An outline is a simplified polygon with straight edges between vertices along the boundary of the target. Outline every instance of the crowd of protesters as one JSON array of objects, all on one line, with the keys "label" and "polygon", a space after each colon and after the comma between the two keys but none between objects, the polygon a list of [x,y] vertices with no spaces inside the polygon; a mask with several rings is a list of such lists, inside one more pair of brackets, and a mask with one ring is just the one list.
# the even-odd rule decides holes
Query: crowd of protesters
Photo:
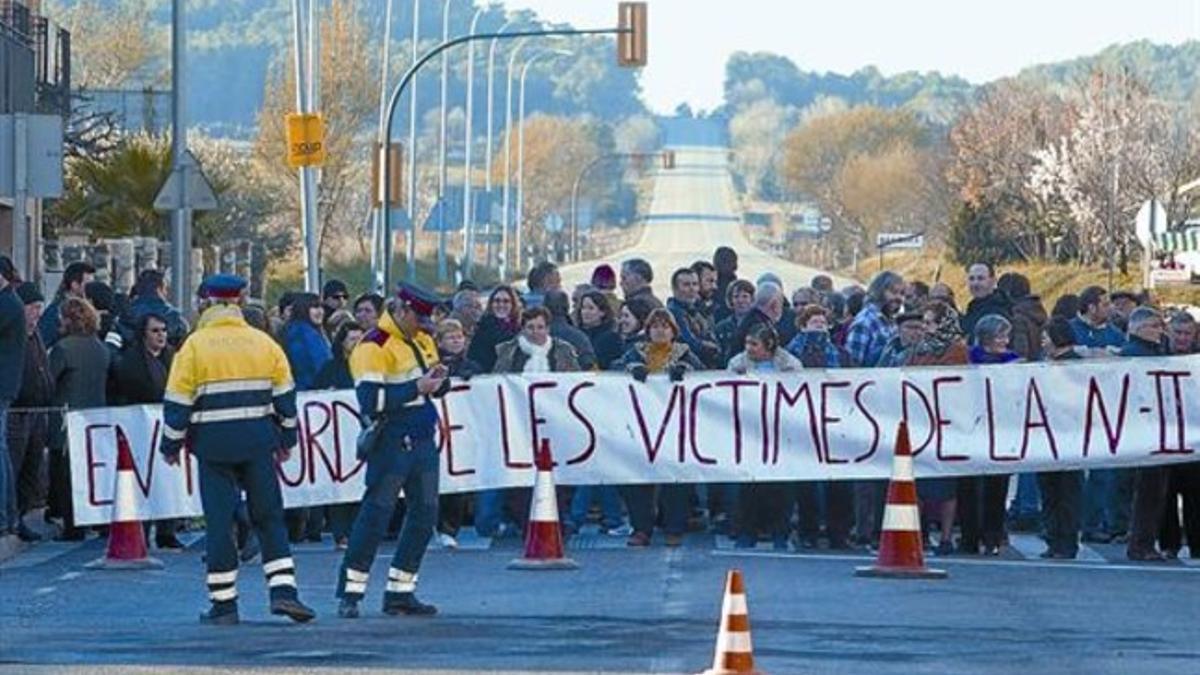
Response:
[{"label": "crowd of protesters", "polygon": [[[589,282],[567,290],[555,265],[543,262],[528,272],[525,294],[507,284],[484,290],[466,280],[434,315],[433,335],[451,377],[464,379],[491,373],[615,371],[643,381],[653,373],[678,381],[699,370],[729,370],[740,374],[787,373],[804,369],[995,365],[1020,362],[1139,357],[1200,352],[1198,321],[1185,311],[1162,312],[1144,295],[1092,287],[1061,297],[1048,312],[1027,278],[979,263],[967,268],[969,298],[957,299],[952,288],[881,271],[867,286],[835,289],[831,278],[818,274],[807,287],[786,289],[777,275],[739,279],[736,252],[723,246],[709,259],[669,272],[671,295],[664,303],[651,286],[660,271],[641,258],[596,267]],[[44,506],[63,540],[86,536],[72,521],[70,475],[60,409],[161,402],[173,352],[188,335],[188,322],[166,302],[162,274],[144,271],[126,296],[94,280],[91,266],[73,262],[51,302],[0,257],[0,414],[7,451],[0,454],[0,530],[30,541],[40,537],[21,517]],[[1000,555],[1012,531],[1039,532],[1046,543],[1045,558],[1071,559],[1082,542],[1124,544],[1131,560],[1156,561],[1176,557],[1185,546],[1197,556],[1200,539],[1200,462],[1158,467],[920,479],[927,544],[937,555]],[[592,526],[635,547],[680,545],[687,533],[703,529],[732,539],[738,547],[869,549],[878,544],[887,481],[816,481],[742,484],[579,486],[563,505],[568,534]],[[330,279],[319,294],[287,292],[271,310],[247,308],[246,321],[273,335],[285,351],[298,390],[351,388],[349,354],[382,314],[385,298],[369,293],[353,296],[344,282]],[[438,542],[455,548],[464,527],[488,538],[520,534],[528,514],[529,490],[490,490],[470,495],[444,495],[439,502]],[[345,548],[356,506],[336,505],[287,511],[290,539],[319,542],[327,532],[337,547]],[[157,547],[179,548],[176,521],[154,523]],[[399,532],[404,509],[398,509],[388,533]]]}]

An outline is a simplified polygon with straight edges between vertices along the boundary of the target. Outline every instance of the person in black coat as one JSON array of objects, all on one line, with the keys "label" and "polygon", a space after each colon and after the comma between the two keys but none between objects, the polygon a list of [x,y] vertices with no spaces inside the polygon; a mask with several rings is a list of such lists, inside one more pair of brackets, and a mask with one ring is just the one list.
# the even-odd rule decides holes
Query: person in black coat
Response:
[{"label": "person in black coat", "polygon": [[566,293],[560,290],[551,290],[544,293],[543,305],[551,313],[550,332],[551,336],[569,343],[576,350],[580,370],[594,370],[597,364],[597,360],[592,343],[584,331],[571,323],[570,316],[570,298]]},{"label": "person in black coat", "polygon": [[[1161,465],[1137,468],[1134,474],[1134,491],[1130,529],[1126,555],[1131,561],[1150,562],[1164,562],[1165,556],[1157,549],[1155,544],[1167,505],[1169,468]],[[1160,312],[1150,307],[1139,307],[1131,313],[1128,324],[1128,340],[1119,353],[1123,357],[1159,357],[1168,355],[1169,351],[1163,343],[1166,325]]]},{"label": "person in black coat", "polygon": [[503,285],[493,290],[488,301],[486,311],[479,321],[469,347],[467,357],[479,365],[482,373],[489,373],[493,371],[497,358],[496,347],[502,343],[512,340],[521,330],[520,320],[521,308],[519,296],[511,286]]},{"label": "person in black coat", "polygon": [[617,332],[616,321],[612,307],[603,293],[598,291],[589,291],[582,296],[576,306],[575,315],[575,323],[590,340],[595,356],[596,367],[600,370],[609,370],[623,355],[626,350],[621,337]]},{"label": "person in black coat", "polygon": [[[118,405],[162,403],[167,380],[175,350],[168,343],[168,323],[166,317],[152,313],[144,313],[136,324],[132,342],[120,354],[111,371],[109,393],[109,402]],[[178,522],[175,518],[155,521],[155,541],[158,548],[166,550],[181,550],[183,546],[176,537]]]},{"label": "person in black coat", "polygon": [[970,341],[975,333],[975,325],[982,318],[989,315],[997,315],[1012,321],[1012,301],[1003,290],[998,289],[994,268],[989,263],[975,263],[968,268],[968,286],[972,299],[961,319],[961,325],[964,333]]},{"label": "person in black coat", "polygon": [[[363,326],[355,321],[344,321],[334,333],[332,358],[323,365],[315,380],[315,388],[322,390],[332,389],[337,390],[353,389],[355,385],[349,366],[350,355],[366,333]],[[348,547],[349,534],[358,510],[357,503],[342,503],[327,506],[327,515],[336,550],[344,550]]]}]

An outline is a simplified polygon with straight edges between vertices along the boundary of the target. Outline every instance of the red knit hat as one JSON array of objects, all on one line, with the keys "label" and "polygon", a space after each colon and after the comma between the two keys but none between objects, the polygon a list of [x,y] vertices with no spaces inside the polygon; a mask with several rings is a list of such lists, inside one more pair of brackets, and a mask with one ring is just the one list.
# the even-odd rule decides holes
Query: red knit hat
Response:
[{"label": "red knit hat", "polygon": [[617,284],[617,280],[615,272],[611,266],[607,264],[600,264],[594,270],[591,279],[592,286],[600,290],[614,290]]}]

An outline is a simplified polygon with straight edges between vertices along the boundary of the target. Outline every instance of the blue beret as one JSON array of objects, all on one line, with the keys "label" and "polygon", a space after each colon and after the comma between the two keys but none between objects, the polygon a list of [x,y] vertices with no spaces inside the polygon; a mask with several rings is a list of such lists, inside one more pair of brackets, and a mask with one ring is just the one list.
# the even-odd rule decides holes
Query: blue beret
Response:
[{"label": "blue beret", "polygon": [[239,297],[247,284],[245,280],[238,276],[230,274],[217,274],[207,277],[201,284],[199,294],[201,298],[235,299]]}]

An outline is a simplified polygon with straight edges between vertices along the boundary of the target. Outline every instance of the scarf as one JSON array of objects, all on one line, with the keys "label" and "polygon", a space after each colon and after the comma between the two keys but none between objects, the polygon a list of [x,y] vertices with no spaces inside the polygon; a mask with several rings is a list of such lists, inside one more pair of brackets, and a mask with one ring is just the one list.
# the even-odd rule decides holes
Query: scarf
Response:
[{"label": "scarf", "polygon": [[519,348],[528,357],[521,372],[528,373],[536,373],[551,372],[551,365],[549,361],[549,356],[553,343],[552,339],[547,340],[546,345],[538,346],[528,341],[522,333],[517,339]]},{"label": "scarf", "polygon": [[648,371],[652,373],[664,372],[670,364],[673,347],[672,343],[661,344],[657,343],[649,343],[646,348],[646,366]]},{"label": "scarf", "polygon": [[949,348],[964,338],[964,334],[961,328],[960,318],[957,312],[951,308],[937,325],[914,349],[914,355],[923,357],[927,356],[938,358],[942,357]]},{"label": "scarf", "polygon": [[998,354],[987,352],[982,346],[977,345],[970,347],[969,354],[970,364],[1001,364],[1013,362],[1019,360],[1020,356],[1014,352],[1008,351]]}]

